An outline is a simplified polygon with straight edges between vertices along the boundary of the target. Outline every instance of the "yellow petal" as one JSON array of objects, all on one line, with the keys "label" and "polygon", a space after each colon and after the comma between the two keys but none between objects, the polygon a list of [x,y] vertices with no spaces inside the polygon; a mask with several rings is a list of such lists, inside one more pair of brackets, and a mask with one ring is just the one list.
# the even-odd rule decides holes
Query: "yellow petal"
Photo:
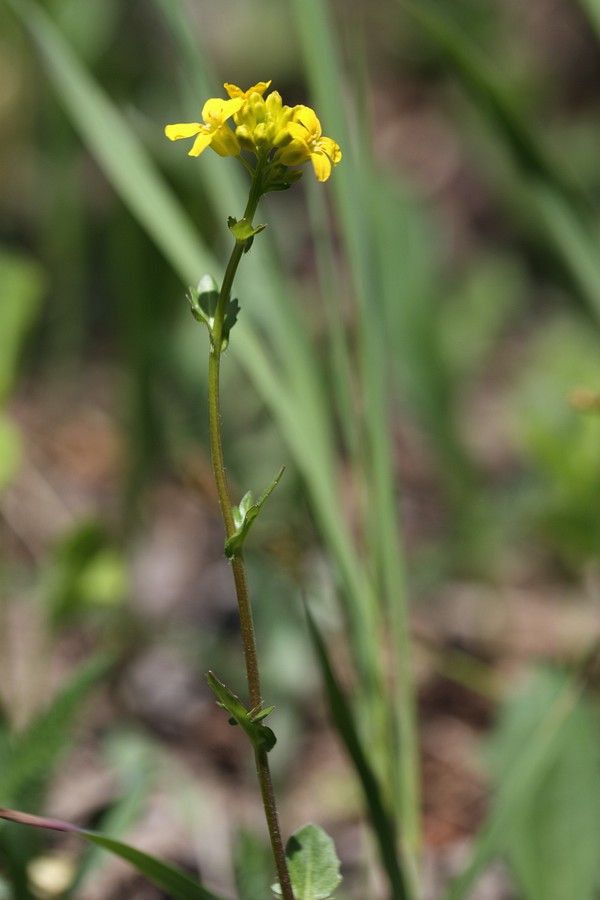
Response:
[{"label": "yellow petal", "polygon": [[333,139],[327,137],[323,137],[319,140],[318,145],[328,156],[335,167],[342,159],[342,153],[340,147]]},{"label": "yellow petal", "polygon": [[301,165],[309,161],[310,155],[310,151],[305,142],[294,139],[289,143],[279,150],[277,155],[278,161],[287,166],[294,166]]},{"label": "yellow petal", "polygon": [[330,176],[332,166],[329,158],[323,151],[317,150],[311,154],[311,161],[318,181],[325,182]]},{"label": "yellow petal", "polygon": [[223,157],[230,156],[236,156],[240,154],[241,148],[236,136],[229,126],[226,124],[217,129],[211,136],[211,148],[219,155]]},{"label": "yellow petal", "polygon": [[214,135],[206,131],[201,131],[196,139],[188,155],[193,156],[199,156],[211,143]]},{"label": "yellow petal", "polygon": [[308,145],[311,137],[304,126],[296,122],[293,121],[288,124],[287,129],[293,140],[303,144]]},{"label": "yellow petal", "polygon": [[318,139],[321,135],[322,131],[320,122],[315,113],[310,107],[299,105],[294,112],[294,121],[299,122],[309,133],[311,137]]},{"label": "yellow petal", "polygon": [[204,127],[197,123],[187,123],[183,124],[166,125],[164,131],[166,136],[172,141],[193,136],[199,132]]},{"label": "yellow petal", "polygon": [[230,98],[241,98],[245,99],[249,98],[251,94],[255,92],[260,94],[262,96],[271,83],[271,79],[267,82],[260,82],[252,86],[245,91],[244,91],[236,85],[225,82],[224,86]]},{"label": "yellow petal", "polygon": [[225,83],[224,87],[228,94],[231,99],[244,96],[244,91],[236,85],[229,83]]},{"label": "yellow petal", "polygon": [[217,127],[236,112],[237,112],[244,103],[244,99],[240,98],[225,100],[221,98],[210,98],[204,105],[202,112],[202,117],[207,124]]}]

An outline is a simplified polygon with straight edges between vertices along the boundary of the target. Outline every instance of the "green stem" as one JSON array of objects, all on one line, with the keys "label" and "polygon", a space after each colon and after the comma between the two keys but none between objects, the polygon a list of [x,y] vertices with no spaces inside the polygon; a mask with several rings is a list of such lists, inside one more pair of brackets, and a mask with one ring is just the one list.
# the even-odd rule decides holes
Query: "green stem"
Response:
[{"label": "green stem", "polygon": [[[246,245],[244,241],[236,240],[225,273],[217,304],[211,336],[208,376],[208,399],[211,454],[214,476],[226,535],[229,539],[235,531],[232,506],[228,488],[223,455],[220,421],[220,367],[222,335],[225,316],[235,276]],[[255,633],[244,562],[240,553],[231,560],[238,606],[241,633],[246,669],[250,709],[263,705]],[[262,801],[278,877],[284,900],[294,900],[285,854],[274,791],[267,753],[264,749],[255,748],[255,761]],[[267,159],[259,158],[254,173],[244,219],[252,223],[262,192],[262,178]]]}]

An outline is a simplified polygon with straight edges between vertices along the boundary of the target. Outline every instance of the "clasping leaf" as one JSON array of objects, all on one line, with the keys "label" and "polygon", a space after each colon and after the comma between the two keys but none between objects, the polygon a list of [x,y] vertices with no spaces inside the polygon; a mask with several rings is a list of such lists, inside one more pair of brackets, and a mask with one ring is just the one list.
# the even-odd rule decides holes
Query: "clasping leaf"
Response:
[{"label": "clasping leaf", "polygon": [[255,235],[259,233],[266,228],[266,224],[261,224],[255,227],[247,219],[243,218],[239,221],[233,217],[228,217],[228,226],[237,241],[244,244],[244,253],[248,252],[252,245]]},{"label": "clasping leaf", "polygon": [[[206,274],[200,280],[197,288],[189,287],[187,297],[193,315],[196,320],[206,325],[212,341],[215,315],[219,298],[219,292],[218,285],[210,275]],[[221,342],[221,351],[225,350],[228,345],[230,332],[236,322],[240,307],[237,298],[229,298],[223,324]]]},{"label": "clasping leaf", "polygon": [[238,506],[234,506],[232,511],[236,531],[226,540],[224,551],[226,556],[231,559],[240,554],[252,524],[258,515],[266,501],[283,475],[286,466],[282,466],[272,481],[255,504],[252,491],[248,491],[244,496]]},{"label": "clasping leaf", "polygon": [[273,706],[265,708],[258,707],[248,711],[237,696],[210,671],[206,675],[209,686],[218,698],[218,704],[231,715],[230,723],[239,725],[245,732],[253,745],[258,749],[263,749],[269,752],[274,746],[276,742],[276,737],[273,731],[261,722],[274,710]]}]

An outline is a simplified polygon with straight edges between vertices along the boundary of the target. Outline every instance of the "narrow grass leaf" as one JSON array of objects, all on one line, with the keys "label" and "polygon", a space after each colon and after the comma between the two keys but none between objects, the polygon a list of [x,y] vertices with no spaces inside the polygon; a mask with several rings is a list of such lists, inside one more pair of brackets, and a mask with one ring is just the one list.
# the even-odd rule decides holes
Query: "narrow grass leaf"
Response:
[{"label": "narrow grass leaf", "polygon": [[444,13],[438,12],[432,3],[425,6],[404,2],[406,7],[424,29],[479,110],[488,120],[511,153],[516,166],[523,177],[522,192],[537,215],[556,251],[597,319],[600,319],[600,268],[595,231],[597,218],[582,191],[549,156],[542,142],[535,138],[532,131],[523,120],[513,100],[497,77],[491,72],[488,63]]},{"label": "narrow grass leaf", "polygon": [[0,304],[0,402],[5,400],[14,382],[19,356],[28,331],[33,324],[41,302],[44,285],[44,281],[41,269],[34,261],[13,253],[0,251],[0,296],[3,300]]},{"label": "narrow grass leaf", "polygon": [[[373,687],[363,712],[367,721],[370,717],[375,725],[371,735],[373,755],[382,771],[387,770],[395,799],[394,814],[402,817],[404,845],[409,855],[418,857],[420,839],[418,785],[418,758],[407,618],[407,595],[403,558],[403,543],[398,514],[397,493],[389,431],[388,361],[381,348],[385,346],[383,317],[373,314],[373,307],[381,295],[382,273],[378,266],[377,241],[378,224],[371,216],[372,167],[367,124],[362,120],[353,135],[344,112],[344,79],[340,53],[328,4],[322,0],[295,0],[292,4],[305,62],[309,84],[325,128],[342,145],[344,157],[332,180],[338,222],[352,279],[359,321],[358,336],[359,377],[365,412],[364,453],[364,474],[370,490],[366,516],[367,543],[376,568],[374,582],[363,596],[348,596],[349,604],[364,606],[366,630],[355,642],[355,655],[364,661],[361,669]],[[397,680],[397,704],[391,704],[386,695],[379,642],[380,628],[390,613],[396,658],[402,668]],[[390,745],[388,737],[398,731],[401,748]]]},{"label": "narrow grass leaf", "polygon": [[88,73],[50,19],[37,3],[27,0],[9,1],[34,40],[63,103],[109,180],[135,215],[142,221],[150,234],[176,269],[185,273],[187,282],[195,283],[200,272],[209,271],[214,267],[213,260],[200,241],[192,225],[175,201],[156,170],[154,165],[123,119]]},{"label": "narrow grass leaf", "polygon": [[89,842],[104,849],[128,862],[150,881],[166,892],[174,900],[223,900],[223,898],[211,892],[189,876],[182,870],[151,855],[143,852],[127,844],[55,819],[40,817],[12,810],[0,809],[0,818],[23,825],[58,831],[78,834]]},{"label": "narrow grass leaf", "polygon": [[599,0],[579,0],[579,4],[585,11],[591,23],[594,28],[599,39],[600,39],[600,4]]},{"label": "narrow grass leaf", "polygon": [[470,95],[481,112],[485,114],[509,147],[522,169],[551,183],[568,197],[574,198],[576,190],[560,167],[549,156],[542,143],[536,139],[524,121],[512,96],[492,70],[487,60],[468,40],[462,31],[436,3],[429,2],[418,4],[400,1],[425,30]]},{"label": "narrow grass leaf", "polygon": [[[598,722],[596,710],[581,696],[566,727],[539,771],[536,789],[529,792],[518,815],[514,816],[507,843],[507,861],[522,891],[524,900],[563,900],[567,897],[589,900],[596,897],[600,865],[597,836],[600,831],[600,748],[598,744]],[[506,703],[491,743],[491,761],[495,783],[500,785],[517,760],[544,712],[554,701],[558,692],[565,686],[565,675],[545,668],[537,673],[527,686]]]},{"label": "narrow grass leaf", "polygon": [[580,693],[578,686],[571,680],[563,685],[555,692],[551,702],[526,743],[521,745],[519,755],[501,781],[492,809],[476,841],[470,861],[463,871],[451,884],[443,896],[444,900],[467,900],[481,874],[494,858],[505,853],[510,843],[514,827],[531,801],[532,796],[538,791],[549,762],[556,758],[562,740],[570,727]]},{"label": "narrow grass leaf", "polygon": [[396,834],[393,822],[384,804],[380,787],[358,734],[349,703],[336,677],[323,639],[311,613],[307,609],[307,618],[310,635],[321,672],[332,720],[351,760],[362,786],[378,846],[382,863],[388,878],[393,900],[408,900],[409,896],[404,872],[399,859],[396,846]]},{"label": "narrow grass leaf", "polygon": [[[287,383],[247,319],[239,322],[234,350],[275,414],[291,452],[307,484],[317,517],[351,595],[363,598],[366,594],[346,522],[336,514],[340,501],[333,454],[334,442],[314,351],[311,347],[305,326],[286,297],[288,291],[272,259],[266,264],[258,262],[258,274],[254,267],[255,249],[246,263],[253,288],[249,287],[253,316],[259,318],[262,310],[270,326],[277,326],[280,359],[294,383]],[[117,110],[79,62],[50,19],[30,0],[19,3],[11,0],[11,4],[33,37],[51,78],[71,117],[115,189],[153,239],[185,283],[195,282],[202,271],[215,271],[216,263],[201,244],[191,223],[178,206],[133,133]],[[364,633],[364,611],[356,600],[354,632]]]}]

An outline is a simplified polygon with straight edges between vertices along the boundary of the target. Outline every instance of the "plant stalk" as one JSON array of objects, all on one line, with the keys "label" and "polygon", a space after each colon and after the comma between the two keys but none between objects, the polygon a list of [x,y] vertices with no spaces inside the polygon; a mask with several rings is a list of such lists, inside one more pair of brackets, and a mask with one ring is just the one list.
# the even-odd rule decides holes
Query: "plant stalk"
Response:
[{"label": "plant stalk", "polygon": [[[225,273],[217,304],[211,336],[208,375],[208,400],[211,455],[213,470],[226,535],[229,539],[235,531],[235,527],[224,462],[220,422],[220,371],[221,347],[224,320],[235,276],[246,245],[244,241],[236,240]],[[262,696],[255,633],[244,562],[240,552],[231,560],[239,614],[241,634],[246,670],[250,709],[262,706]],[[284,900],[294,900],[285,854],[267,751],[261,748],[255,748],[255,763],[262,801],[279,882]],[[243,219],[252,223],[262,192],[262,176],[267,158],[258,158]]]}]

